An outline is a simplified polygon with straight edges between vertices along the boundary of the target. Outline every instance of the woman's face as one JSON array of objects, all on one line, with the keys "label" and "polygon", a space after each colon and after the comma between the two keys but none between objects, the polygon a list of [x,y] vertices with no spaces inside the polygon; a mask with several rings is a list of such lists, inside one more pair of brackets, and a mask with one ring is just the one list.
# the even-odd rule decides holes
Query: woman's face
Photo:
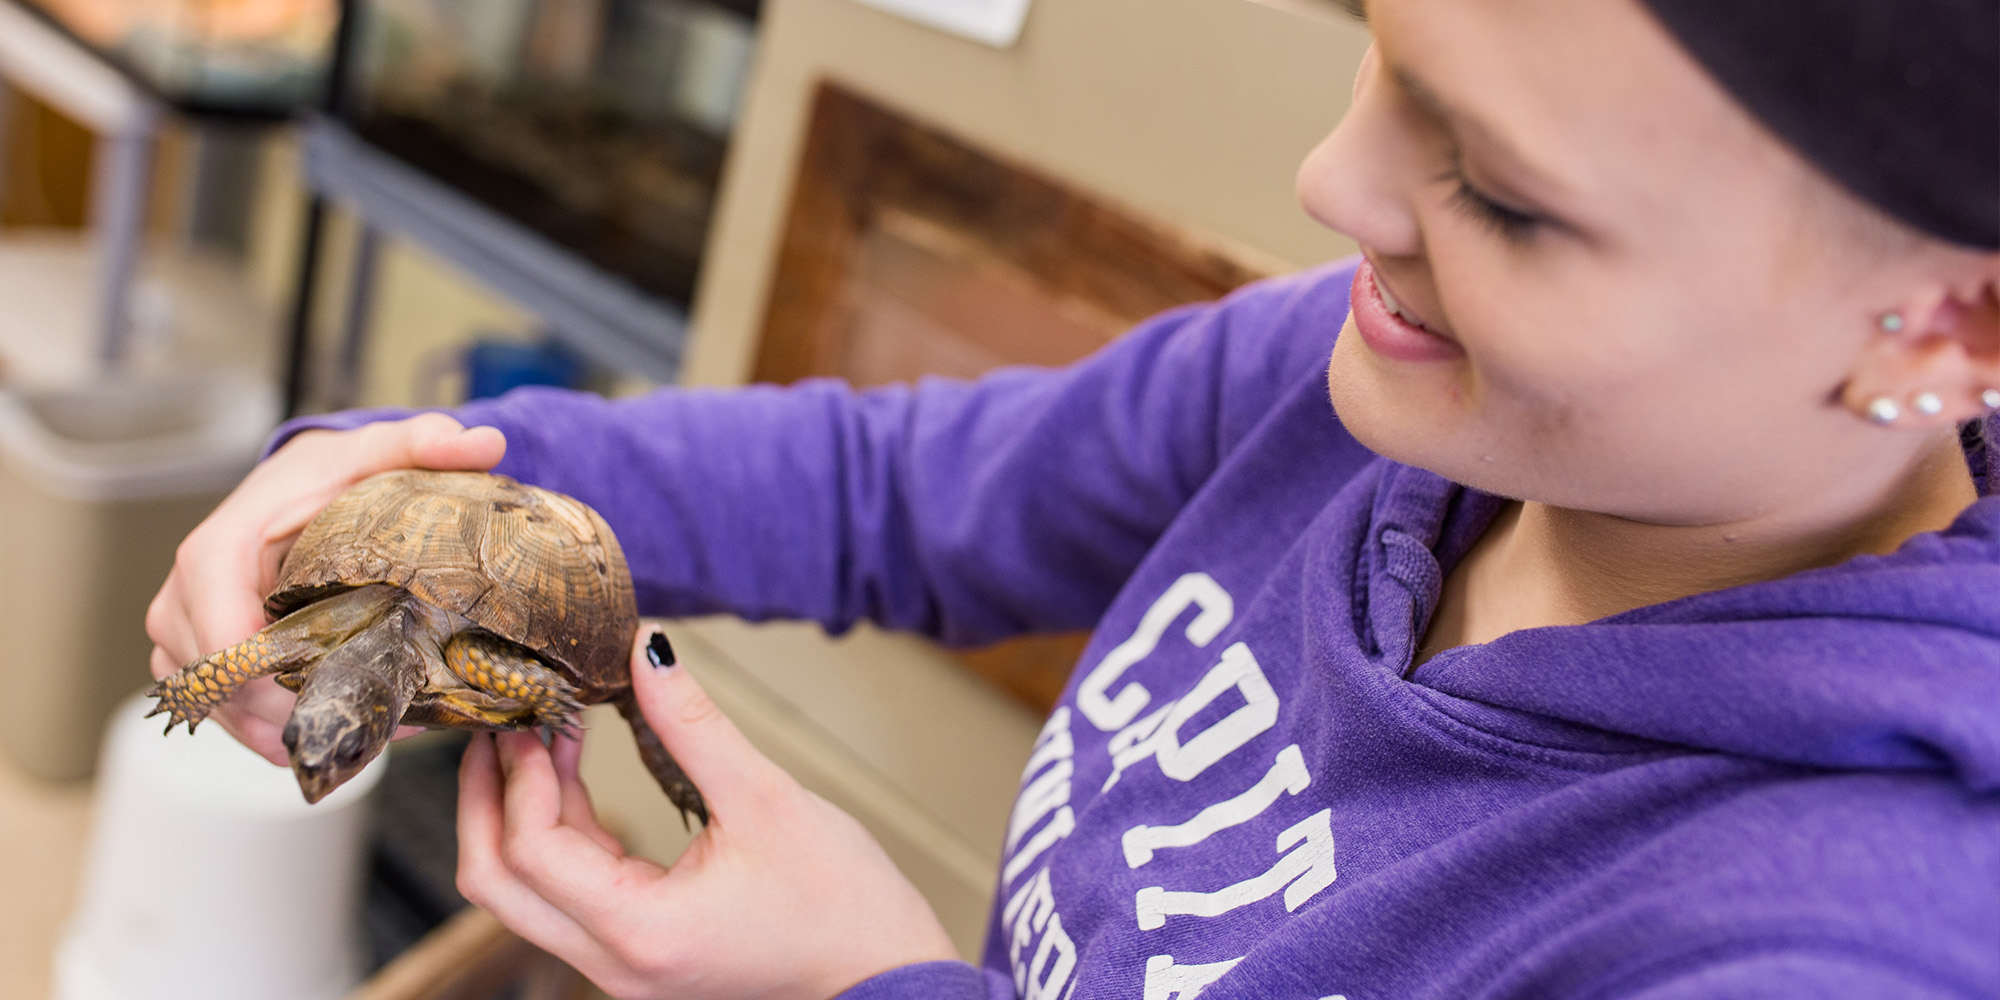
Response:
[{"label": "woman's face", "polygon": [[[1299,194],[1314,217],[1359,241],[1368,260],[1349,315],[1329,369],[1331,397],[1346,426],[1375,451],[1495,493],[1659,523],[1718,524],[1756,519],[1808,499],[1855,489],[1855,468],[1883,468],[1875,489],[1919,454],[1913,433],[1869,426],[1839,401],[1884,312],[1896,307],[1910,273],[1873,265],[1859,226],[1843,227],[1842,196],[1737,107],[1633,0],[1375,0],[1368,5],[1377,43],[1360,70],[1351,112],[1300,168]],[[1370,285],[1372,276],[1428,333],[1392,317]]]}]

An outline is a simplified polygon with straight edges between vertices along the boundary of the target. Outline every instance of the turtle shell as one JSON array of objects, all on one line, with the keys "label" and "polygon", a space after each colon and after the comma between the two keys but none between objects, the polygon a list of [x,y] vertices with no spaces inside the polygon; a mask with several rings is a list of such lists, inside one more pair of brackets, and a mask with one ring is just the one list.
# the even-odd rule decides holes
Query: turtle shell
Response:
[{"label": "turtle shell", "polygon": [[400,470],[374,475],[341,494],[307,525],[283,563],[276,587],[266,599],[266,612],[275,618],[333,593],[374,583],[389,583],[524,647],[569,676],[587,703],[629,686],[628,656],[638,617],[628,566],[611,528],[593,508],[573,498],[490,473]]}]

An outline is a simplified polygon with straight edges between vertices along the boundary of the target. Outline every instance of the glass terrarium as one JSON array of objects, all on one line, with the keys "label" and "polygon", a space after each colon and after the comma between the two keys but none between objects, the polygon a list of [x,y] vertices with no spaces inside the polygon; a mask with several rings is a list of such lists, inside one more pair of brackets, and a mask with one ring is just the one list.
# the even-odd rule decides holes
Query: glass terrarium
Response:
[{"label": "glass terrarium", "polygon": [[357,79],[345,118],[361,138],[467,193],[653,295],[685,304],[691,296],[727,142],[753,47],[757,0],[363,0]]},{"label": "glass terrarium", "polygon": [[270,116],[286,115],[316,96],[323,77],[328,44],[338,15],[338,0],[28,0],[29,6],[120,65],[171,102],[193,109]]}]

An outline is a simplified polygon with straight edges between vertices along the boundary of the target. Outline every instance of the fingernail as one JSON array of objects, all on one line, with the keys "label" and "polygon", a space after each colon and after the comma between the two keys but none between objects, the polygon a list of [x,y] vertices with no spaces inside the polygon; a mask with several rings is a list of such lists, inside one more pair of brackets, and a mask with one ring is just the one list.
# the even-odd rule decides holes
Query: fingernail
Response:
[{"label": "fingernail", "polygon": [[658,670],[673,667],[677,662],[675,654],[664,632],[654,631],[647,643],[646,653],[649,663]]}]

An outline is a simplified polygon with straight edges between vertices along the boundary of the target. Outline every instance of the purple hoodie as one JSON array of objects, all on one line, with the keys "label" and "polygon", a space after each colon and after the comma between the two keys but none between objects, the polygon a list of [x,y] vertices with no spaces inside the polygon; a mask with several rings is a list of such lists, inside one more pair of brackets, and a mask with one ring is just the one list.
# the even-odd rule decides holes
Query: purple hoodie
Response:
[{"label": "purple hoodie", "polygon": [[[810,618],[838,631],[863,618],[961,643],[1094,625],[1097,632],[1035,747],[1009,827],[982,970],[951,962],[906,967],[856,985],[844,1000],[1362,998],[2000,997],[2000,517],[1998,419],[1967,447],[1983,496],[1946,532],[1916,536],[1895,553],[1639,609],[1583,626],[1532,629],[1444,653],[1408,672],[1445,576],[1482,533],[1501,501],[1370,454],[1344,431],[1328,404],[1323,371],[1346,308],[1352,263],[1252,286],[1223,302],[1164,313],[1079,365],[860,392],[829,382],[733,391],[668,391],[624,402],[534,389],[461,409],[461,420],[500,427],[511,445],[500,471],[576,495],[599,508],[624,541],[645,613]],[[353,426],[381,412],[322,417],[298,426]]]}]

